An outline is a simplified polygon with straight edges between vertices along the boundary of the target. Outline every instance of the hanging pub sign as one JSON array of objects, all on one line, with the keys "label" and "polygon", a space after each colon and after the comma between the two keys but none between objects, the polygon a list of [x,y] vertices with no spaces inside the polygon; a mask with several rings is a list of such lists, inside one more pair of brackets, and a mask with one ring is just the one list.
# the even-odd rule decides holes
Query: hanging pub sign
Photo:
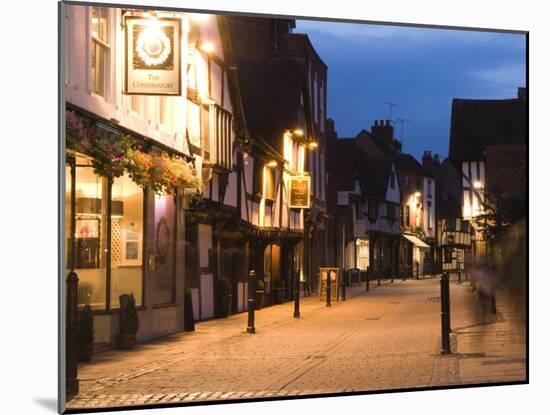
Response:
[{"label": "hanging pub sign", "polygon": [[125,24],[125,93],[132,95],[181,95],[181,19],[171,18],[126,16]]},{"label": "hanging pub sign", "polygon": [[289,200],[289,207],[291,208],[310,209],[310,195],[311,177],[304,175],[299,175],[297,176],[290,176],[290,184],[289,189],[290,193]]}]

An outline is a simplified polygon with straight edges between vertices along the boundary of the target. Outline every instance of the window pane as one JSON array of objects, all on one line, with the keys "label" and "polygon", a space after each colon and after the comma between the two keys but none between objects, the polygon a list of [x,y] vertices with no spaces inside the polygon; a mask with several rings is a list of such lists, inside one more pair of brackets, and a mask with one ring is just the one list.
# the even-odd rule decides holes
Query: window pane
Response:
[{"label": "window pane", "polygon": [[195,104],[191,101],[187,101],[186,110],[187,108],[187,132],[190,143],[196,147],[200,147],[201,143],[201,138],[200,109],[199,105]]},{"label": "window pane", "polygon": [[364,240],[360,240],[357,244],[357,257],[358,261],[357,266],[360,270],[366,270],[369,265],[369,242]]},{"label": "window pane", "polygon": [[210,161],[210,131],[211,127],[210,122],[210,115],[209,106],[202,105],[200,108],[201,116],[200,114],[201,122],[201,130],[199,134],[201,135],[201,144],[205,161]]},{"label": "window pane", "polygon": [[75,231],[76,241],[76,262],[75,267],[79,279],[78,298],[79,305],[89,304],[94,309],[105,309],[106,301],[106,198],[106,180],[95,174],[92,167],[81,164],[84,159],[77,159],[76,176],[76,227]]},{"label": "window pane", "polygon": [[153,304],[164,304],[173,302],[174,298],[174,258],[175,210],[174,197],[169,195],[161,196],[155,195],[154,220],[154,232],[152,236],[152,244],[154,255],[152,270],[150,273],[154,283]]},{"label": "window pane", "polygon": [[119,296],[123,294],[133,294],[137,305],[142,305],[142,290],[143,260],[142,256],[143,250],[143,190],[126,175],[114,180],[112,188],[111,231],[111,308],[119,308]]},{"label": "window pane", "polygon": [[105,42],[109,41],[108,40],[108,9],[104,8],[94,7],[92,10],[92,35],[100,39]]},{"label": "window pane", "polygon": [[94,44],[92,48],[92,66],[93,88],[93,92],[102,96],[105,96],[105,70],[106,66],[107,50],[101,45],[97,42],[93,41]]}]

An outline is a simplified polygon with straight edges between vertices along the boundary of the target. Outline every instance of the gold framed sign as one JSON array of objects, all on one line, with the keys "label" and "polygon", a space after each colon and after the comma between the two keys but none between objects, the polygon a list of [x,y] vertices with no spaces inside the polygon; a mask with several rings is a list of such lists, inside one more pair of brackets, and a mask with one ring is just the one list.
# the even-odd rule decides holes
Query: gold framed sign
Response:
[{"label": "gold framed sign", "polygon": [[289,197],[289,207],[291,208],[310,209],[310,197],[311,177],[304,175],[300,175],[298,176],[290,176],[289,187],[290,194]]},{"label": "gold framed sign", "polygon": [[181,19],[173,18],[126,16],[125,21],[125,93],[129,95],[166,95],[177,96],[181,95]]}]

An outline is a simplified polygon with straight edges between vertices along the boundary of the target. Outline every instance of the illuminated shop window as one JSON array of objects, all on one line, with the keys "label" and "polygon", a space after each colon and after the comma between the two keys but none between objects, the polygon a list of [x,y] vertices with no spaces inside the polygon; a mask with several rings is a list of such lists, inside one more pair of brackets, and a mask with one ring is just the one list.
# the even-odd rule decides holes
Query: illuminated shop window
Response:
[{"label": "illuminated shop window", "polygon": [[66,275],[70,270],[70,250],[71,218],[71,192],[71,168],[68,164],[65,168],[65,241]]},{"label": "illuminated shop window", "polygon": [[171,195],[160,196],[155,194],[154,207],[154,226],[153,235],[150,237],[153,249],[148,258],[148,264],[149,274],[154,282],[153,301],[154,305],[173,303],[175,291],[175,257],[174,253],[175,243],[175,225],[176,213],[174,197]]},{"label": "illuminated shop window", "polygon": [[369,240],[357,240],[356,244],[357,252],[357,267],[361,270],[366,270],[369,265]]},{"label": "illuminated shop window", "polygon": [[271,200],[275,200],[276,196],[275,177],[275,173],[274,169],[268,167],[264,167],[265,182],[264,193],[264,197],[267,199]]},{"label": "illuminated shop window", "polygon": [[119,178],[114,179],[112,187],[111,220],[111,308],[119,308],[119,296],[123,294],[133,294],[137,305],[142,305],[143,249],[143,190],[126,175]]},{"label": "illuminated shop window", "polygon": [[107,186],[106,179],[95,174],[88,159],[83,157],[76,157],[75,214],[76,223],[75,232],[75,269],[79,279],[78,290],[78,305],[90,304],[92,309],[106,309],[106,238],[107,225],[106,216],[106,202]]}]

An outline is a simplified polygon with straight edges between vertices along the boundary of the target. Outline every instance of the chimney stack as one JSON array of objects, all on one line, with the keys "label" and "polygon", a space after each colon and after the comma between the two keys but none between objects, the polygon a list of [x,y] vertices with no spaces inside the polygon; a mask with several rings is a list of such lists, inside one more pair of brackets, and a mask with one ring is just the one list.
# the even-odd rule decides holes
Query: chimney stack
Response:
[{"label": "chimney stack", "polygon": [[422,165],[426,172],[431,175],[435,175],[436,170],[439,166],[439,155],[436,154],[432,157],[431,151],[427,150],[425,150],[422,159]]},{"label": "chimney stack", "polygon": [[328,140],[334,140],[338,138],[337,133],[335,130],[335,124],[333,119],[329,118],[327,118],[325,124],[326,129],[326,133],[325,133]]},{"label": "chimney stack", "polygon": [[386,141],[389,145],[393,147],[394,143],[394,129],[389,120],[374,120],[374,124],[371,128],[371,132],[373,136],[380,138]]}]

